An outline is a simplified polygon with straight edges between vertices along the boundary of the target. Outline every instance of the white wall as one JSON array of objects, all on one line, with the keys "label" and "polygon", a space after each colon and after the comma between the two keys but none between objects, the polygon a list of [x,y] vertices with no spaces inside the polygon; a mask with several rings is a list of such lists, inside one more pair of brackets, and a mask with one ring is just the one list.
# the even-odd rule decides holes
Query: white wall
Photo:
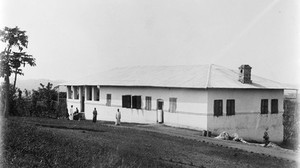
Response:
[{"label": "white wall", "polygon": [[[92,110],[97,107],[98,115],[97,119],[102,120],[115,121],[115,113],[118,108],[121,110],[123,122],[150,123],[156,123],[157,119],[156,109],[157,107],[157,99],[164,99],[164,123],[167,125],[171,125],[199,129],[207,129],[207,118],[205,117],[207,112],[207,93],[205,90],[189,89],[160,88],[132,87],[110,87],[100,86],[100,101],[91,101],[85,100],[85,115],[87,119],[92,119]],[[137,95],[142,97],[142,109],[139,110],[135,109],[122,108],[122,95],[130,95],[132,96]],[[173,97],[177,98],[177,108],[176,113],[169,113],[169,98]],[[145,99],[146,95],[151,97],[152,110],[150,111],[145,110]],[[111,107],[106,106],[106,95],[110,93],[112,98],[111,103]],[[71,103],[79,108],[80,106],[79,100],[77,101],[68,99],[68,108]]]},{"label": "white wall", "polygon": [[[262,136],[266,128],[269,128],[270,141],[281,142],[283,138],[283,127],[282,123],[283,105],[283,90],[252,90],[230,89],[210,89],[206,90],[194,89],[157,88],[145,87],[114,87],[100,86],[100,101],[91,101],[85,100],[85,113],[86,119],[92,119],[92,110],[97,107],[98,115],[98,120],[114,121],[116,112],[118,108],[122,111],[122,122],[150,123],[156,123],[157,119],[156,109],[157,103],[157,99],[164,99],[164,123],[167,125],[183,127],[202,130],[208,130],[216,134],[226,131],[232,134],[237,133],[245,139],[249,139],[259,141],[263,140]],[[135,109],[122,108],[122,95],[138,95],[142,97],[142,109],[139,110]],[[279,114],[260,114],[260,107],[261,99],[269,99],[269,112],[271,108],[271,99],[278,99]],[[217,99],[223,99],[223,116],[217,117],[213,116],[213,102]],[[226,99],[235,99],[235,110],[236,114],[232,116],[226,116]],[[169,97],[177,97],[177,108],[176,113],[169,112]],[[152,111],[143,110],[145,107],[145,97],[150,95],[152,102]],[[72,105],[80,110],[80,100],[72,100],[68,99],[68,108]],[[106,106],[106,94],[111,94],[112,98],[110,107]]]},{"label": "white wall", "polygon": [[[277,142],[281,142],[283,139],[283,126],[282,122],[283,106],[283,90],[250,90],[228,89],[209,89],[208,94],[208,129],[214,133],[214,134],[218,134],[224,131],[231,133],[238,133],[241,137],[245,139],[249,139],[259,141],[263,141],[263,135],[266,128],[268,128],[269,135],[271,141]],[[216,99],[223,99],[223,116],[218,116],[220,117],[213,116],[213,110],[214,106],[213,104]],[[235,99],[235,111],[237,113],[233,116],[226,116],[226,99]],[[269,104],[268,106],[269,110],[269,114],[261,114],[260,110],[261,106],[261,99],[268,99]],[[271,99],[278,99],[278,106],[279,114],[270,114],[271,108]]]}]

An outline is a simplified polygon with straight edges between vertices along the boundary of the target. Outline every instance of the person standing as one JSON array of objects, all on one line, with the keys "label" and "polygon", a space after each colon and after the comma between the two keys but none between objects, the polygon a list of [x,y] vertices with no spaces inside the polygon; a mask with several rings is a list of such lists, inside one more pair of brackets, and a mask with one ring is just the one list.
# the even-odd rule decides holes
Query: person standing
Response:
[{"label": "person standing", "polygon": [[263,136],[265,144],[264,147],[267,147],[270,141],[269,140],[268,129],[267,127],[264,133],[264,136]]},{"label": "person standing", "polygon": [[120,125],[121,123],[121,114],[118,108],[117,111],[115,118],[116,116],[116,120],[115,125]]},{"label": "person standing", "polygon": [[79,122],[80,118],[79,115],[79,111],[77,107],[76,108],[76,109],[74,113],[73,114],[73,120],[78,120]]},{"label": "person standing", "polygon": [[97,119],[97,112],[96,108],[94,108],[93,113],[93,122],[95,123]]},{"label": "person standing", "polygon": [[71,107],[69,111],[69,120],[73,120],[73,105],[71,105]]}]

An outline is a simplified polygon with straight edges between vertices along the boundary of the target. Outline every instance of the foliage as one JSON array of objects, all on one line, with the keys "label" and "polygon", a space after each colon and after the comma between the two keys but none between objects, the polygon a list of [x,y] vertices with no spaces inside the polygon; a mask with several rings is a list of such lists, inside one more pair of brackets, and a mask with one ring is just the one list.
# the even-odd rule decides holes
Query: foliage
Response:
[{"label": "foliage", "polygon": [[[9,101],[10,116],[11,115],[16,116],[31,116],[30,112],[32,111],[31,97],[29,92],[27,90],[23,91],[26,93],[23,97],[22,93],[23,93],[19,88],[13,89],[13,85],[10,84],[9,87],[10,88],[9,91],[10,91],[8,95]],[[1,87],[1,98],[4,94],[3,90],[6,87],[4,83]],[[1,99],[1,100],[3,104],[4,99]]]},{"label": "foliage", "polygon": [[4,30],[0,30],[0,33],[1,41],[8,44],[7,45],[3,52],[2,50],[1,57],[1,70],[0,77],[10,76],[12,72],[20,75],[24,75],[22,71],[20,68],[23,64],[24,68],[27,63],[31,66],[35,66],[35,58],[32,57],[32,55],[29,55],[22,51],[25,47],[26,49],[28,45],[28,36],[26,35],[26,31],[21,31],[18,27],[12,28],[5,27]]},{"label": "foliage", "polygon": [[16,85],[17,75],[24,75],[22,71],[21,66],[25,67],[26,63],[27,64],[31,66],[35,66],[35,58],[23,51],[24,48],[27,48],[28,44],[28,36],[26,35],[26,31],[21,31],[18,27],[12,28],[5,27],[3,30],[0,30],[0,37],[2,42],[6,43],[6,46],[4,50],[0,54],[0,77],[4,78],[5,83],[4,87],[5,89],[3,90],[4,94],[2,98],[4,99],[1,109],[4,113],[4,115],[8,115],[9,110],[10,111],[9,107],[12,106],[9,104],[9,100],[10,86],[9,88],[10,80],[9,78],[13,72],[14,76],[15,75],[13,90],[16,91]]},{"label": "foliage", "polygon": [[296,100],[289,99],[285,99],[284,102],[284,112],[283,116],[284,134],[284,138],[283,145],[288,148],[295,149],[298,147],[299,131],[299,114],[297,110],[297,108],[298,104],[297,104]]},{"label": "foliage", "polygon": [[52,85],[49,81],[47,84],[47,85],[40,83],[40,87],[36,90],[31,90],[33,91],[32,96],[32,103],[35,108],[34,110],[34,114],[37,116],[47,117],[56,118],[63,116],[66,108],[66,103],[64,100],[60,100],[58,103],[58,93],[57,88],[53,87],[53,83]]},{"label": "foliage", "polygon": [[33,90],[33,99],[38,101],[36,102],[38,106],[42,107],[42,109],[48,111],[55,110],[54,100],[55,101],[57,100],[57,96],[58,92],[53,87],[53,83],[52,85],[49,81],[48,84],[46,86],[40,83],[40,86],[42,86],[37,89],[39,90]]},{"label": "foliage", "polygon": [[[31,116],[46,117],[57,118],[63,116],[65,116],[66,103],[65,98],[61,98],[59,102],[57,101],[57,97],[58,93],[57,88],[53,88],[53,84],[49,83],[46,85],[40,84],[41,88],[40,86],[37,90],[32,90],[32,92],[27,90],[21,91],[19,88],[13,89],[13,85],[10,84],[9,104],[10,106],[10,115],[15,116]],[[1,96],[3,96],[5,92],[2,92],[5,86],[3,85],[1,88]],[[64,96],[66,94],[61,92],[60,96]],[[4,101],[3,98],[2,101]]]}]

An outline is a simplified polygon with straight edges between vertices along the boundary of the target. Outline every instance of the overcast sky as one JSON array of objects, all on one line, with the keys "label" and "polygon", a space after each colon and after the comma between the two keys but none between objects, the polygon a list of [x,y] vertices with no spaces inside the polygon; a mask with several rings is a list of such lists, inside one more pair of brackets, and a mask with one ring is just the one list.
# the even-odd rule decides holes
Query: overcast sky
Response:
[{"label": "overcast sky", "polygon": [[94,73],[117,67],[144,65],[179,65],[216,64],[236,70],[241,64],[249,64],[252,68],[252,73],[266,78],[285,83],[299,83],[299,29],[299,3],[295,0],[0,0],[1,24],[1,30],[4,26],[13,27],[17,26],[23,30],[26,30],[29,37],[29,44],[27,52],[36,58],[37,67],[28,67],[24,68],[25,76],[21,79],[35,79],[39,78],[71,80]]}]

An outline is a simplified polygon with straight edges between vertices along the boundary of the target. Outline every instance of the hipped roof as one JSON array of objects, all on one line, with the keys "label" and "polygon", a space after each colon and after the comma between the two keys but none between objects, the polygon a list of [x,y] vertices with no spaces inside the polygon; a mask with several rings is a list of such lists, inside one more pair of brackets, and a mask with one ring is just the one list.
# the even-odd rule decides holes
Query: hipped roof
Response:
[{"label": "hipped roof", "polygon": [[239,75],[239,70],[233,70],[220,66],[211,64],[211,65],[166,66],[143,66],[127,67],[117,68],[104,72],[82,78],[74,81],[70,81],[60,85],[69,85],[82,86],[87,85],[114,86],[129,86],[150,87],[154,87],[197,88],[201,88],[205,89],[210,88],[221,88],[244,89],[293,89],[291,86],[263,78],[255,75],[251,75],[252,84],[244,84],[238,81]]}]

